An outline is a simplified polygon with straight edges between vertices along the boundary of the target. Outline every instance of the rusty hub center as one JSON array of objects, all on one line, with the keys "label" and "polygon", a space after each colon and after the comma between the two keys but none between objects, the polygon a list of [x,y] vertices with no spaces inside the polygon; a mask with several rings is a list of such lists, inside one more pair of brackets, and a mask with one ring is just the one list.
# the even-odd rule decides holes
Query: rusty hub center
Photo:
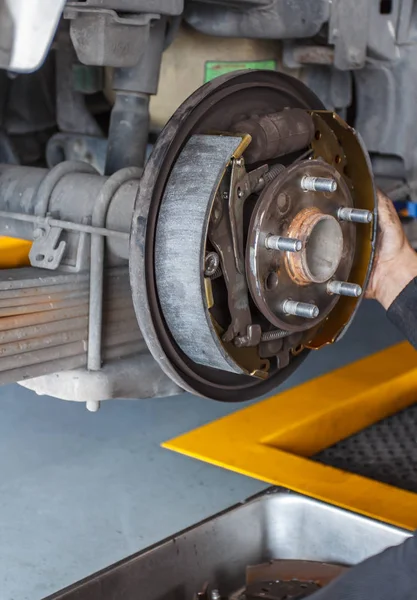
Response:
[{"label": "rusty hub center", "polygon": [[290,276],[294,282],[300,285],[307,285],[311,283],[323,283],[329,280],[336,272],[343,255],[343,232],[337,219],[331,215],[322,213],[317,207],[311,207],[300,211],[290,225],[288,232],[289,237],[300,240],[303,244],[301,252],[287,252],[285,257],[286,267]]},{"label": "rusty hub center", "polygon": [[[249,287],[254,302],[265,317],[276,327],[291,332],[304,331],[315,326],[328,314],[340,298],[327,292],[328,280],[348,281],[354,257],[356,236],[354,224],[338,220],[337,213],[339,206],[350,207],[354,205],[350,191],[343,177],[333,166],[321,160],[304,160],[288,168],[274,179],[262,192],[253,213],[249,229],[246,257],[246,269]],[[316,306],[320,312],[309,319],[289,313],[285,310],[287,300]],[[293,252],[270,248],[271,235],[302,241],[301,251]],[[337,184],[333,190],[305,190],[302,183],[306,177],[332,180]]]}]

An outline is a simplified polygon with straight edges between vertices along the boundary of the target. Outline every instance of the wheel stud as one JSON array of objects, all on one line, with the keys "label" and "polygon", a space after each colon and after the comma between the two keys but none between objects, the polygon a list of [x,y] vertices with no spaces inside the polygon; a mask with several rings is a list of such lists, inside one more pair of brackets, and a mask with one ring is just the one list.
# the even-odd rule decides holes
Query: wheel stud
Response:
[{"label": "wheel stud", "polygon": [[290,252],[297,252],[301,251],[302,247],[302,241],[293,238],[289,238],[273,235],[271,235],[266,238],[265,243],[266,248]]},{"label": "wheel stud", "polygon": [[330,192],[335,192],[337,189],[337,183],[334,179],[330,178],[314,177],[308,176],[304,176],[301,180],[301,186],[304,191]]},{"label": "wheel stud", "polygon": [[373,215],[371,211],[363,209],[359,209],[343,207],[339,209],[337,215],[339,220],[352,222],[359,223],[364,223],[366,224],[371,222],[373,218]]},{"label": "wheel stud", "polygon": [[361,296],[362,291],[361,285],[352,283],[339,281],[334,280],[328,283],[327,288],[327,292],[330,294],[340,295],[344,296],[357,297]]},{"label": "wheel stud", "polygon": [[310,303],[306,303],[289,300],[285,300],[282,306],[284,313],[295,316],[312,319],[317,318],[319,314],[319,308],[315,305]]}]

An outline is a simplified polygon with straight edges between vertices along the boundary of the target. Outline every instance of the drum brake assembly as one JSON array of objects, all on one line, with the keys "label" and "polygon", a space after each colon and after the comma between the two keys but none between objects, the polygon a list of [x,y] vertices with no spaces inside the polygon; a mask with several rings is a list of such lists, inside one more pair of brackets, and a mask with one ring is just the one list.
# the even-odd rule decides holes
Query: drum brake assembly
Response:
[{"label": "drum brake assembly", "polygon": [[223,401],[243,401],[265,394],[286,379],[302,362],[310,349],[318,349],[341,338],[351,322],[366,288],[372,265],[376,235],[375,191],[369,158],[359,135],[335,113],[325,110],[316,96],[300,82],[279,72],[247,71],[224,75],[200,88],[177,110],[160,135],[143,174],[133,216],[129,263],[134,305],[140,328],[151,352],[166,374],[183,388],[191,392]]}]

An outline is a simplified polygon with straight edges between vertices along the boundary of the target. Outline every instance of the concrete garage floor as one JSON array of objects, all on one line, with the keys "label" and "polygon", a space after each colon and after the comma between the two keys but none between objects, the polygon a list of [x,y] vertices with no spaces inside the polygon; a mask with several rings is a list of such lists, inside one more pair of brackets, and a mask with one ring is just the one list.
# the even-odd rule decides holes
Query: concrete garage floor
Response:
[{"label": "concrete garage floor", "polygon": [[[37,395],[16,385],[0,388],[0,600],[37,600],[263,489],[265,484],[162,449],[158,446],[162,441],[239,409],[242,404],[224,405],[185,394],[175,398],[140,401],[114,401],[104,404],[97,414],[88,413],[83,406]],[[284,387],[290,387],[372,353],[401,340],[401,336],[388,322],[382,309],[373,302],[365,302],[345,339],[337,345],[312,354]]]}]

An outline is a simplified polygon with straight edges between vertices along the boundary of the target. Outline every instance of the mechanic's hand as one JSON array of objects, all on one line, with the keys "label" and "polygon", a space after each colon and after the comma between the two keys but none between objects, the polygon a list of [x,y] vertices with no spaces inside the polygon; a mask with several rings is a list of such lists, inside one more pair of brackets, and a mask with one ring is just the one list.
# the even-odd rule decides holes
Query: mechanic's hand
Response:
[{"label": "mechanic's hand", "polygon": [[413,278],[417,276],[417,254],[411,247],[405,235],[398,216],[392,202],[385,194],[378,190],[377,194],[378,198],[379,237],[374,265],[366,297],[378,300],[387,310],[399,294]]},{"label": "mechanic's hand", "polygon": [[417,596],[417,539],[415,535],[400,545],[390,548],[379,554],[372,557],[352,568],[318,592],[308,597],[312,600],[415,600]]}]

